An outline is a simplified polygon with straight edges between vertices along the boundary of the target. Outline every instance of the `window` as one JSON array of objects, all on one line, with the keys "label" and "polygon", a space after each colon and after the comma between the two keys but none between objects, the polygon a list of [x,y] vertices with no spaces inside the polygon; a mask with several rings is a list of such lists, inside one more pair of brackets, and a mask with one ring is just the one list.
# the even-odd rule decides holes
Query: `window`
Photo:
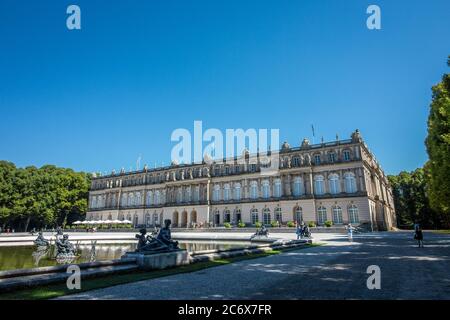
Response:
[{"label": "window", "polygon": [[225,175],[229,175],[230,173],[230,169],[227,165],[227,167],[225,167]]},{"label": "window", "polygon": [[156,225],[158,224],[158,219],[159,221],[158,216],[158,214],[155,212],[153,215],[153,224]]},{"label": "window", "polygon": [[263,209],[263,224],[268,225],[271,223],[271,219],[270,210],[268,208],[264,208],[266,209]]},{"label": "window", "polygon": [[303,193],[302,180],[300,177],[296,177],[294,178],[293,189],[293,194],[295,197],[299,197]]},{"label": "window", "polygon": [[262,192],[263,198],[267,199],[268,198],[270,197],[270,188],[269,181],[265,180],[262,183]]},{"label": "window", "polygon": [[355,175],[352,173],[346,173],[344,176],[345,193],[355,193],[357,190],[356,186],[356,182]]},{"label": "window", "polygon": [[220,214],[218,210],[217,209],[214,213],[214,221],[215,225],[219,225],[220,223]]},{"label": "window", "polygon": [[336,194],[340,193],[340,185],[339,176],[336,174],[331,174],[329,177],[329,185],[330,193],[335,195]]},{"label": "window", "polygon": [[322,195],[325,193],[324,186],[324,177],[321,175],[319,175],[314,178],[314,182],[315,194],[318,195]]},{"label": "window", "polygon": [[225,184],[224,187],[224,196],[223,194],[224,201],[229,201],[230,199],[230,186],[229,184]]},{"label": "window", "polygon": [[181,203],[183,199],[182,198],[182,190],[181,188],[177,188],[176,195],[176,201],[177,203]]},{"label": "window", "polygon": [[317,209],[317,220],[319,225],[321,225],[325,223],[326,220],[327,222],[327,217],[326,208],[322,206]]},{"label": "window", "polygon": [[299,167],[300,165],[300,158],[298,157],[294,157],[292,160],[292,165],[295,167]]},{"label": "window", "polygon": [[241,185],[238,183],[236,183],[234,187],[234,199],[237,200],[241,200]]},{"label": "window", "polygon": [[294,210],[294,221],[298,223],[301,223],[303,220],[302,212],[302,208],[300,207],[295,207]]},{"label": "window", "polygon": [[153,196],[153,192],[152,191],[148,191],[147,194],[146,201],[147,205],[150,205],[148,206],[152,205]]},{"label": "window", "polygon": [[151,222],[150,218],[150,214],[148,212],[145,217],[145,222],[146,226],[150,226]]},{"label": "window", "polygon": [[128,197],[128,201],[127,205],[130,206],[132,206],[134,202],[134,197],[133,193],[130,193]]},{"label": "window", "polygon": [[231,221],[231,217],[230,210],[225,210],[224,213],[224,217],[223,222],[226,223],[230,223]]},{"label": "window", "polygon": [[251,164],[250,167],[250,171],[252,172],[256,172],[256,164]]},{"label": "window", "polygon": [[355,224],[359,223],[358,210],[357,206],[355,205],[350,205],[348,209],[349,222],[353,224]]},{"label": "window", "polygon": [[189,186],[187,186],[184,193],[184,202],[191,202],[191,187]]},{"label": "window", "polygon": [[330,163],[332,163],[336,162],[336,154],[334,152],[330,152],[328,155],[328,159]]},{"label": "window", "polygon": [[96,208],[97,204],[97,198],[95,195],[92,199],[91,208]]},{"label": "window", "polygon": [[255,199],[258,198],[258,192],[257,187],[258,189],[257,183],[256,181],[252,181],[250,187],[250,195],[251,199]]},{"label": "window", "polygon": [[343,157],[344,161],[350,161],[351,159],[350,151],[348,150],[344,150],[343,153]]},{"label": "window", "polygon": [[213,189],[213,201],[219,201],[220,199],[220,185],[215,185]]},{"label": "window", "polygon": [[198,202],[199,200],[199,186],[195,186],[194,191],[193,200],[194,202]]},{"label": "window", "polygon": [[161,203],[160,191],[158,189],[155,193],[155,204],[158,205]]},{"label": "window", "polygon": [[240,173],[240,167],[241,166],[237,165],[235,167],[235,173],[238,174]]},{"label": "window", "polygon": [[315,154],[314,157],[314,161],[316,165],[320,165],[321,163],[321,159],[320,154]]},{"label": "window", "polygon": [[141,193],[139,192],[136,193],[136,198],[135,198],[136,200],[135,205],[141,205]]},{"label": "window", "polygon": [[256,209],[252,209],[251,212],[251,223],[254,224],[259,221],[258,218],[258,210]]},{"label": "window", "polygon": [[282,196],[282,186],[281,181],[280,179],[276,179],[274,182],[274,197],[279,198]]},{"label": "window", "polygon": [[234,213],[235,214],[235,218],[234,221],[238,223],[239,222],[241,222],[241,211],[240,209],[236,209]]},{"label": "window", "polygon": [[282,209],[279,207],[278,206],[275,210],[275,214],[274,217],[275,221],[277,221],[280,225],[282,222]]},{"label": "window", "polygon": [[214,175],[217,176],[221,175],[220,174],[220,168],[219,167],[215,167],[214,171]]},{"label": "window", "polygon": [[343,223],[342,214],[342,210],[339,206],[335,206],[332,208],[333,216],[333,223],[336,224],[341,224]]}]

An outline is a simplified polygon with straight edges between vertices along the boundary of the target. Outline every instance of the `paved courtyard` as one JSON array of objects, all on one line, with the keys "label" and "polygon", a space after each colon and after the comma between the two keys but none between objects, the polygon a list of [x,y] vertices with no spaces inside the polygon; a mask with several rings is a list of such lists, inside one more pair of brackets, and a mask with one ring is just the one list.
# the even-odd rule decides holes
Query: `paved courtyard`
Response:
[{"label": "paved courtyard", "polygon": [[[327,244],[323,246],[287,252],[273,256],[243,261],[223,266],[206,269],[186,274],[181,274],[106,288],[64,297],[60,299],[250,299],[450,299],[450,236],[425,232],[425,248],[417,248],[410,232],[388,232],[359,235],[354,237],[354,243],[349,243],[344,235],[317,234],[317,238]],[[378,265],[381,270],[381,290],[367,290],[366,281],[369,276],[366,272],[368,265]]]}]

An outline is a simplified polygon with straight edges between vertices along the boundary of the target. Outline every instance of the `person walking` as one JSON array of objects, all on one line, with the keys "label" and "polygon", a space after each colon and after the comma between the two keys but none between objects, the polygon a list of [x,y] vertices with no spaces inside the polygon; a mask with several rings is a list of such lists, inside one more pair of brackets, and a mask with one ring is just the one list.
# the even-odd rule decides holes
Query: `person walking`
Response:
[{"label": "person walking", "polygon": [[418,226],[415,231],[414,239],[418,241],[418,247],[424,247],[423,242],[423,232],[421,227],[419,226]]}]

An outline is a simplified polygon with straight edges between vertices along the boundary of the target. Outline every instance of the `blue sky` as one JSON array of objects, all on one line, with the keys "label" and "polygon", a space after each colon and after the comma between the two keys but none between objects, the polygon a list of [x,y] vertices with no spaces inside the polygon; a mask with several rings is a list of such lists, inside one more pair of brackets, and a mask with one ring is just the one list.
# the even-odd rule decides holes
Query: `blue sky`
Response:
[{"label": "blue sky", "polygon": [[[427,158],[424,143],[431,88],[447,71],[446,58],[450,51],[450,0],[420,1],[304,0],[291,1],[201,0],[167,1],[1,0],[0,5],[0,159],[12,161],[19,166],[51,164],[92,172],[135,167],[138,156],[142,156],[142,164],[169,163],[171,150],[175,143],[170,141],[171,132],[177,128],[193,129],[193,120],[202,120],[205,128],[279,128],[281,140],[297,146],[304,137],[311,137],[311,123],[316,127],[316,139],[334,140],[336,134],[345,139],[357,127],[387,173],[412,170],[424,163]],[[366,28],[366,8],[371,4],[380,5],[382,12],[382,30],[372,31]],[[82,30],[70,31],[66,28],[66,7],[71,4],[80,5]]]}]

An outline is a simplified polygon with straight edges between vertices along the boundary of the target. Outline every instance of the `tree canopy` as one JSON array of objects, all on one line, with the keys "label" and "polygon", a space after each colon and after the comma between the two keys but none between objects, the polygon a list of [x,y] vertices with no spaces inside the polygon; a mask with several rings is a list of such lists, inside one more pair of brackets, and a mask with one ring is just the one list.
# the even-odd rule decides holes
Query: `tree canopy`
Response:
[{"label": "tree canopy", "polygon": [[79,219],[86,213],[88,204],[88,192],[91,178],[90,174],[75,171],[50,165],[46,165],[40,168],[32,166],[24,168],[17,168],[12,162],[0,161],[0,226],[13,228],[17,230],[28,230],[32,228],[52,227],[64,225]]},{"label": "tree canopy", "polygon": [[[450,73],[443,74],[442,81],[432,88],[432,99],[428,121],[428,135],[425,142],[429,156],[429,160],[425,166],[427,174],[429,199],[432,208],[443,215],[443,219],[450,225]],[[450,66],[450,55],[447,61],[447,65]]]}]

